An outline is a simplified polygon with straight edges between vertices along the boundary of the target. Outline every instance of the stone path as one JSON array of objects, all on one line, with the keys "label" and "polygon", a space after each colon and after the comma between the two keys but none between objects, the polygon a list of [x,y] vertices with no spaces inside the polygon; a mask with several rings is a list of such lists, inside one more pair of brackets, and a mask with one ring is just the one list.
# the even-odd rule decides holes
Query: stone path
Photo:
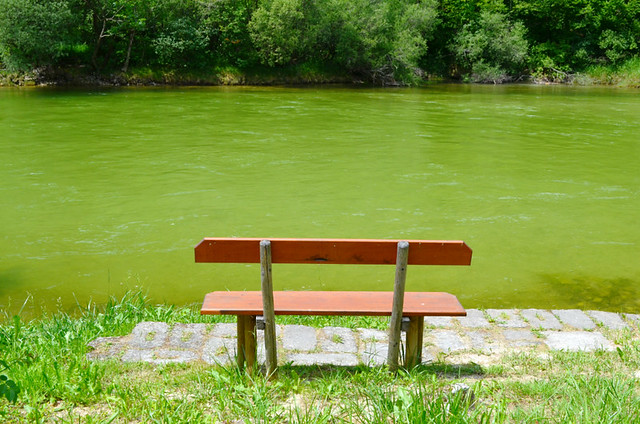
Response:
[{"label": "stone path", "polygon": [[[640,338],[640,315],[593,311],[570,310],[508,309],[489,309],[485,311],[470,309],[467,317],[458,318],[444,317],[426,317],[425,324],[423,363],[446,357],[455,361],[471,361],[481,364],[493,363],[504,354],[518,350],[527,350],[543,353],[552,350],[587,351],[616,349],[615,337],[619,330],[632,332],[634,338]],[[123,361],[142,361],[159,364],[174,362],[228,363],[234,360],[236,345],[236,324],[175,324],[171,326],[161,322],[141,322],[127,336],[98,338],[89,344],[94,350],[87,355],[91,360],[117,358]],[[380,365],[385,362],[387,354],[387,332],[382,330],[327,327],[320,329],[299,325],[278,325],[279,362],[301,365],[329,364],[343,366],[354,366],[359,364]],[[258,359],[264,361],[262,331],[258,331]]]}]

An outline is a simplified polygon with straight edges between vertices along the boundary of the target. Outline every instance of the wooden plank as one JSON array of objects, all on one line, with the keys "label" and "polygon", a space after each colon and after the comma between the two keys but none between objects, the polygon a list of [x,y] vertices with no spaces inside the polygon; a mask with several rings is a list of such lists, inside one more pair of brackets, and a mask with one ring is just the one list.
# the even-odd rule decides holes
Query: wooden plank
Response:
[{"label": "wooden plank", "polygon": [[400,340],[403,308],[408,257],[409,253],[409,242],[402,241],[397,244],[396,270],[392,308],[392,312],[389,333],[388,351],[387,364],[392,372],[397,370],[398,364],[398,356],[400,344]]},{"label": "wooden plank", "polygon": [[264,240],[259,243],[260,251],[261,275],[261,295],[263,307],[263,313],[265,325],[265,340],[266,366],[267,374],[270,378],[276,377],[277,371],[277,350],[275,326],[274,301],[273,294],[272,278],[271,274],[272,270],[272,257],[271,244],[269,240]]},{"label": "wooden plank", "polygon": [[[277,238],[271,239],[272,263],[320,263],[343,264],[395,264],[397,240],[326,239],[290,239]],[[195,261],[201,263],[260,263],[259,247],[260,238],[205,238],[195,248]],[[408,240],[410,246],[409,265],[471,265],[472,250],[462,241],[414,240]]]},{"label": "wooden plank", "polygon": [[[363,316],[390,316],[392,312],[393,292],[318,291],[274,291],[274,314],[279,315],[340,315]],[[235,315],[261,315],[263,311],[262,295],[260,291],[217,291],[206,294],[200,314],[218,315],[222,314]],[[456,297],[452,294],[440,292],[405,292],[403,311],[403,316],[466,316],[466,312]]]}]

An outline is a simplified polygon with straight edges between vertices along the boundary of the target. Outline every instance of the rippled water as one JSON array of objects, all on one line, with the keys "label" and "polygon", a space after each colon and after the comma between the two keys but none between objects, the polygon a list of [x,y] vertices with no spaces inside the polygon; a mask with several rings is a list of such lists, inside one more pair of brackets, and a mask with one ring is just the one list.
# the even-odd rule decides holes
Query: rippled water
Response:
[{"label": "rippled water", "polygon": [[[418,89],[281,88],[223,88],[102,90],[0,89],[0,235],[0,308],[16,310],[30,293],[32,310],[103,300],[141,286],[155,301],[184,304],[200,301],[206,292],[216,289],[258,289],[259,271],[255,265],[193,264],[193,246],[204,236],[463,239],[475,250],[472,267],[409,267],[407,290],[448,291],[457,294],[465,307],[504,307],[583,308],[640,311],[640,92],[617,89],[528,86],[441,86]],[[393,289],[393,266],[310,266],[274,265],[275,289]]]}]

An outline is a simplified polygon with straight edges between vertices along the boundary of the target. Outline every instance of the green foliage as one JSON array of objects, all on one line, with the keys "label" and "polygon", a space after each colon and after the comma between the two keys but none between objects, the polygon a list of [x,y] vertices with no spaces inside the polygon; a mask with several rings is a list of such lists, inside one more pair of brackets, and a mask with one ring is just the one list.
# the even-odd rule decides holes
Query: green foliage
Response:
[{"label": "green foliage", "polygon": [[8,364],[4,361],[0,359],[0,398],[4,397],[10,402],[16,402],[20,389],[17,383],[9,378],[9,377],[5,372],[10,370]]},{"label": "green foliage", "polygon": [[153,39],[152,43],[157,63],[167,67],[180,68],[196,68],[204,66],[208,61],[207,50],[209,43],[209,35],[207,29],[197,26],[198,22],[190,16],[183,16],[170,20],[167,24],[157,36]]},{"label": "green foliage", "polygon": [[[232,67],[249,75],[262,74],[268,82],[274,73],[289,75],[298,68],[335,69],[337,74],[380,85],[411,84],[420,82],[428,72],[444,76],[465,77],[472,81],[498,82],[507,81],[526,70],[538,80],[570,81],[575,73],[594,66],[619,65],[640,54],[640,0],[439,0],[0,0],[0,66],[11,72],[27,72],[78,66],[101,74],[119,72],[130,73],[129,69],[150,69],[154,72],[188,75]],[[205,80],[216,81],[215,76],[205,76]]]},{"label": "green foliage", "polygon": [[204,23],[210,33],[210,46],[215,53],[217,64],[244,67],[253,65],[259,60],[254,48],[249,28],[249,24],[253,10],[253,2],[249,1],[225,0],[219,0],[215,2],[204,3],[203,10]]},{"label": "green foliage", "polygon": [[26,0],[0,0],[0,57],[5,66],[10,70],[31,70],[35,68],[55,64],[57,60],[65,56],[72,47],[75,41],[75,33],[74,29],[78,18],[72,11],[74,5],[72,1]]},{"label": "green foliage", "polygon": [[460,64],[471,73],[471,79],[476,82],[503,82],[509,80],[516,72],[521,71],[526,61],[528,53],[528,44],[525,38],[526,31],[521,22],[511,23],[505,15],[497,12],[483,11],[476,21],[465,25],[454,41],[452,48]]},{"label": "green foliage", "polygon": [[360,75],[374,83],[383,85],[415,82],[417,75],[419,58],[426,53],[426,45],[437,23],[435,2],[427,1],[412,3],[405,1],[377,1],[357,0],[355,1],[335,1],[332,15],[336,17],[334,30],[335,50],[334,59],[339,66],[343,66],[353,74]]},{"label": "green foliage", "polygon": [[302,8],[302,0],[274,0],[261,6],[254,12],[249,27],[250,34],[263,63],[273,66],[294,63],[304,56],[308,45],[313,41],[308,39],[306,30],[307,24]]},{"label": "green foliage", "polygon": [[608,29],[601,33],[598,44],[601,49],[603,49],[606,56],[610,62],[616,64],[628,57],[633,52],[637,52],[637,44],[632,34],[626,33],[621,33]]},{"label": "green foliage", "polygon": [[616,63],[637,52],[637,41],[640,37],[640,2],[636,0],[514,0],[512,11],[512,15],[522,21],[528,29],[531,41],[538,53],[532,55],[531,67],[539,73],[549,71],[554,72],[560,70],[569,72],[585,68],[587,66],[603,62]]}]

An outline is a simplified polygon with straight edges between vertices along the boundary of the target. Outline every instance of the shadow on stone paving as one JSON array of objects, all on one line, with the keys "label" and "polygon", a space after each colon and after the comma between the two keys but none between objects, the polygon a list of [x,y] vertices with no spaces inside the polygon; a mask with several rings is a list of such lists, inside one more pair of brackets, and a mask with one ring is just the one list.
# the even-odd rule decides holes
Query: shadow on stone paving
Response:
[{"label": "shadow on stone paving", "polygon": [[[279,367],[279,373],[286,375],[292,374],[308,380],[319,378],[325,378],[329,375],[356,375],[364,372],[368,374],[374,369],[386,372],[386,368],[379,366],[370,366],[363,364],[356,366],[343,366],[322,364],[314,365],[296,365],[286,364]],[[468,376],[478,376],[485,375],[486,372],[481,365],[475,363],[449,364],[438,362],[436,363],[424,363],[414,368],[410,373],[431,374],[441,377],[452,378],[456,378]],[[402,368],[400,372],[406,372]]]}]

